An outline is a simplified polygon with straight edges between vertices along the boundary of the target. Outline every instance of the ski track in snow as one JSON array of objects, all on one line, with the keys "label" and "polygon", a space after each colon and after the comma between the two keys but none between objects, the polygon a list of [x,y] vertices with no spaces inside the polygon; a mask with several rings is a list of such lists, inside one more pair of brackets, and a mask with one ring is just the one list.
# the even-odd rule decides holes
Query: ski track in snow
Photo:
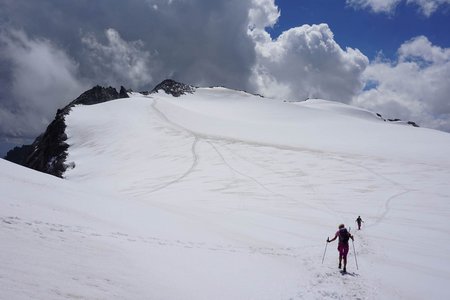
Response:
[{"label": "ski track in snow", "polygon": [[197,137],[194,137],[194,141],[193,141],[191,149],[192,155],[192,165],[185,172],[175,179],[171,181],[169,181],[151,190],[136,194],[137,195],[141,195],[150,194],[159,191],[168,187],[181,181],[194,171],[198,163],[198,155],[196,151],[196,147],[199,140]]},{"label": "ski track in snow", "polygon": [[[265,185],[263,184],[254,177],[248,175],[238,170],[234,167],[228,162],[227,161],[223,155],[213,143],[212,141],[207,141],[207,143],[211,146],[221,159],[226,166],[231,170],[237,174],[249,179],[264,190],[271,194],[272,194],[279,197],[284,198],[294,203],[299,203],[296,199],[274,191],[270,189]],[[318,208],[314,206],[308,204],[302,201],[301,205],[304,206],[308,207],[312,209],[317,210]]]},{"label": "ski track in snow", "polygon": [[174,127],[178,129],[182,129],[184,131],[189,133],[193,136],[193,140],[191,148],[192,158],[192,163],[190,167],[182,174],[178,177],[170,181],[164,183],[152,189],[143,191],[139,193],[135,193],[136,196],[150,194],[164,189],[181,181],[194,171],[198,163],[199,158],[196,149],[196,147],[199,141],[199,137],[192,133],[173,123],[160,111],[155,107],[156,100],[150,96],[146,97],[152,99],[152,104],[151,106],[153,110],[160,119],[168,123]]},{"label": "ski track in snow", "polygon": [[174,127],[188,133],[192,135],[194,140],[193,140],[191,148],[192,158],[192,165],[185,172],[175,179],[167,182],[155,188],[144,192],[140,195],[146,194],[150,194],[159,191],[168,187],[181,181],[194,171],[198,163],[199,158],[196,149],[197,144],[199,141],[199,137],[193,133],[189,131],[170,121],[161,111],[156,108],[156,99],[150,96],[146,97],[152,99],[152,103],[151,107],[158,117],[162,120],[168,123]]},{"label": "ski track in snow", "polygon": [[[271,169],[264,165],[258,162],[253,159],[246,158],[241,155],[235,151],[231,150],[228,146],[222,145],[223,149],[224,148],[235,156],[239,158],[243,161],[248,162],[262,169],[274,174],[281,176],[282,178],[285,177],[285,173],[275,170]],[[333,216],[337,216],[341,219],[345,218],[338,212],[334,210],[321,198],[317,196],[317,191],[313,184],[309,183],[308,182],[307,187],[311,190],[313,202],[317,201],[321,203],[324,208]],[[301,170],[302,174],[299,180],[305,181],[309,180],[305,171]],[[299,150],[283,150],[286,151],[291,151],[296,152],[300,155],[302,154],[303,150],[297,149]],[[297,201],[293,198],[282,194],[277,194],[283,197],[290,199],[295,202]],[[236,142],[234,143],[230,142],[228,144],[232,145],[238,143]],[[309,207],[313,207],[311,205],[305,204]],[[240,142],[241,144],[245,144],[245,142]],[[252,145],[248,145],[249,148]],[[272,192],[270,192],[276,194],[278,193]],[[315,206],[314,209],[318,209]]]},{"label": "ski track in snow", "polygon": [[356,163],[348,159],[334,157],[332,159],[354,166],[374,175],[379,178],[395,187],[402,189],[402,191],[398,192],[391,196],[385,199],[383,208],[385,209],[376,217],[375,223],[369,224],[365,226],[369,228],[378,225],[381,221],[385,219],[391,208],[391,202],[396,198],[404,195],[412,191],[411,189],[408,189],[399,183],[369,168],[358,163]]},{"label": "ski track in snow", "polygon": [[391,202],[395,199],[402,196],[407,194],[411,192],[411,190],[406,190],[401,192],[400,192],[393,195],[385,200],[384,211],[376,218],[378,219],[374,222],[365,226],[365,227],[369,228],[377,225],[383,221],[386,217],[389,212],[390,212],[391,208]]}]

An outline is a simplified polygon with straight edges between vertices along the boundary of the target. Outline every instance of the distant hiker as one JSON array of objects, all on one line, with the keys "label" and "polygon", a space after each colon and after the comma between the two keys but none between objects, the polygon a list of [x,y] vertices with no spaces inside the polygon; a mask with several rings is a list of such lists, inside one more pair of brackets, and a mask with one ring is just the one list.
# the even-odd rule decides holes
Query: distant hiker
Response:
[{"label": "distant hiker", "polygon": [[356,222],[358,226],[358,230],[362,229],[361,228],[361,224],[365,222],[360,218],[362,217],[358,216],[358,219],[357,217]]},{"label": "distant hiker", "polygon": [[340,224],[339,229],[336,233],[333,239],[326,238],[328,243],[333,241],[339,238],[338,248],[337,248],[339,252],[339,269],[341,268],[342,264],[342,258],[344,263],[343,268],[343,272],[346,272],[347,256],[349,249],[349,241],[350,237],[353,241],[354,240],[353,236],[349,233],[344,224]]}]

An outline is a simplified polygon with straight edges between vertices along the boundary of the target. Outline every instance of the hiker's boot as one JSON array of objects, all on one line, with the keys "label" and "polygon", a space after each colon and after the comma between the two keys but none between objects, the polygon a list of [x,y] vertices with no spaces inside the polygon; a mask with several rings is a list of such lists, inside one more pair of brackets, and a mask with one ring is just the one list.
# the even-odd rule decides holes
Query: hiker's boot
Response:
[{"label": "hiker's boot", "polygon": [[339,263],[338,268],[341,269],[341,263]]},{"label": "hiker's boot", "polygon": [[346,267],[344,267],[343,270],[344,273],[348,272],[346,271]]}]

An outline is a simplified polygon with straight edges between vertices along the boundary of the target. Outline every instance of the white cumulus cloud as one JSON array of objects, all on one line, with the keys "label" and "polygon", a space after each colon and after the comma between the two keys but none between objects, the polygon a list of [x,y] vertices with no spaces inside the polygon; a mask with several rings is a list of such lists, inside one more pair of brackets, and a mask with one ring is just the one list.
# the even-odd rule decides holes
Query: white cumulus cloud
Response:
[{"label": "white cumulus cloud", "polygon": [[276,24],[277,21],[280,16],[280,12],[274,1],[275,0],[251,0],[251,5],[249,9],[249,27],[253,29],[263,29],[266,27],[270,27]]},{"label": "white cumulus cloud", "polygon": [[368,64],[368,59],[357,49],[348,48],[344,50],[336,43],[332,32],[326,23],[318,25],[305,25],[287,30],[276,39],[272,39],[268,33],[260,29],[251,30],[250,34],[254,39],[256,44],[255,48],[257,56],[257,60],[253,70],[251,81],[258,92],[267,96],[301,100],[310,97],[316,97],[345,102],[349,102],[352,98],[362,87],[361,75]]},{"label": "white cumulus cloud", "polygon": [[351,6],[356,8],[365,9],[369,9],[377,13],[383,12],[384,13],[392,13],[395,9],[397,6],[402,0],[347,0],[346,3]]},{"label": "white cumulus cloud", "polygon": [[394,61],[387,61],[379,59],[371,63],[363,74],[367,87],[361,94],[354,98],[353,103],[381,113],[388,118],[398,117],[405,120],[412,120],[425,127],[436,128],[450,132],[450,48],[443,48],[433,45],[425,36],[420,36],[402,44],[398,51],[398,59]]},{"label": "white cumulus cloud", "polygon": [[450,0],[347,0],[346,3],[351,6],[356,8],[365,9],[369,9],[376,13],[385,13],[392,14],[400,3],[400,2],[404,1],[408,4],[417,6],[420,12],[424,15],[428,17],[432,15],[441,6],[450,5]]}]

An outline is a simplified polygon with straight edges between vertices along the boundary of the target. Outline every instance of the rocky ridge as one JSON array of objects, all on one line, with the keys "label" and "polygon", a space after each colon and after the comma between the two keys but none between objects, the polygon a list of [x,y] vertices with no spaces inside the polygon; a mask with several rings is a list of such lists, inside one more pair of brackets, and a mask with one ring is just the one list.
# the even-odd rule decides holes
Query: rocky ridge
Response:
[{"label": "rocky ridge", "polygon": [[58,109],[55,118],[49,125],[44,133],[37,137],[31,145],[25,145],[21,147],[16,147],[8,152],[5,159],[39,171],[53,175],[61,178],[67,167],[66,163],[68,144],[66,143],[67,137],[65,133],[65,117],[70,111],[73,106],[78,105],[92,105],[116,99],[129,97],[123,86],[118,93],[115,88],[110,87],[106,88],[98,85],[83,93],[77,98],[62,109]]}]

